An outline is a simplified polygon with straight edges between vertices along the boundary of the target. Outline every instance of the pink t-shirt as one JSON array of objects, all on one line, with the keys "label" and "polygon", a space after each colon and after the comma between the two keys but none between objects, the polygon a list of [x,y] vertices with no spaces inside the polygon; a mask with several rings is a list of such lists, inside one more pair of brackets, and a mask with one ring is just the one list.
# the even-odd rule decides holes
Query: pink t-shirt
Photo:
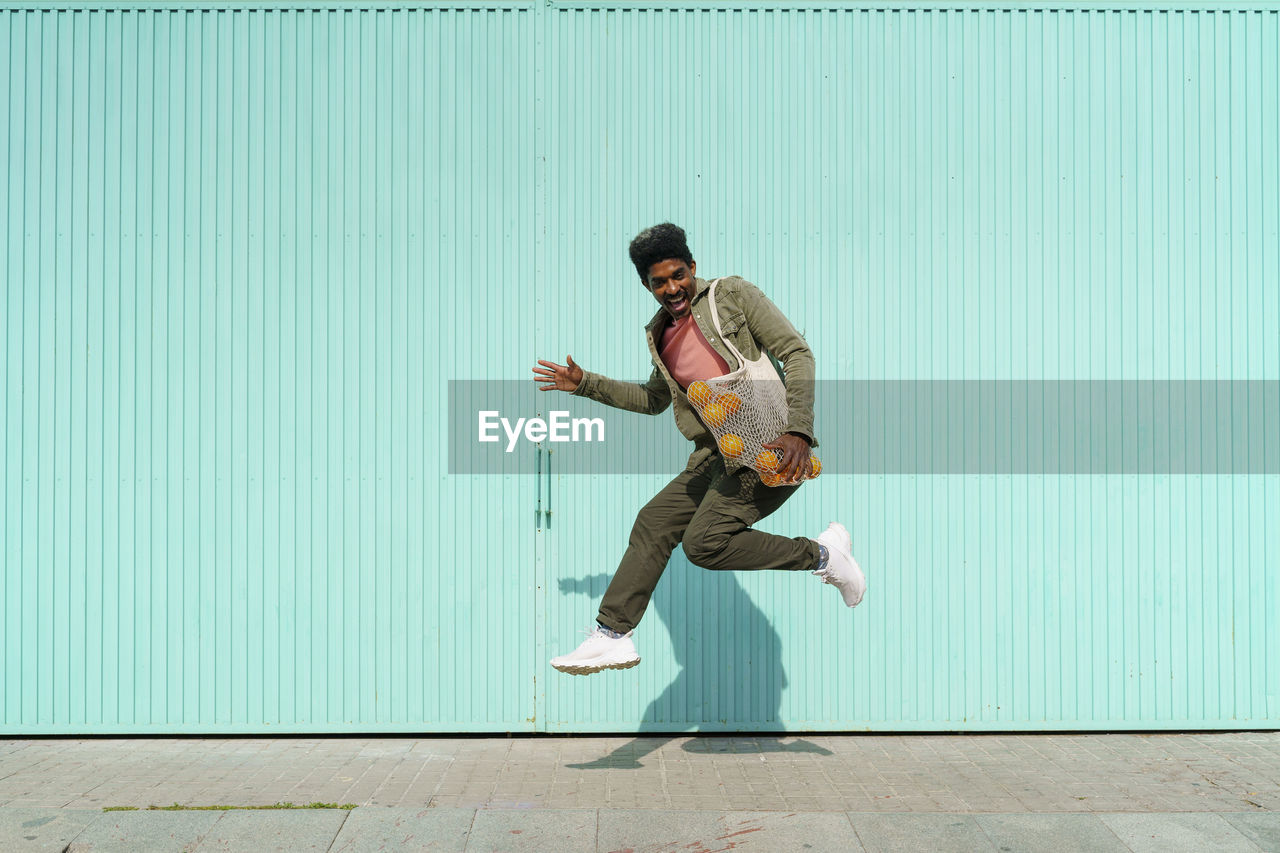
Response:
[{"label": "pink t-shirt", "polygon": [[670,322],[663,330],[659,346],[659,354],[671,375],[682,388],[686,388],[695,381],[724,375],[730,371],[727,362],[711,347],[698,327],[691,314],[686,314],[683,318]]}]

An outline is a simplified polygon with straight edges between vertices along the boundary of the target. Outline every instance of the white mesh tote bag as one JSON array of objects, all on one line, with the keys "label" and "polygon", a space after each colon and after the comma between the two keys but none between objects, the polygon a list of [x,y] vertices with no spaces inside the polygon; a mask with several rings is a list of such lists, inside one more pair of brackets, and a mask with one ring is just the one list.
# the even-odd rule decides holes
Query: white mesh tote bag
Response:
[{"label": "white mesh tote bag", "polygon": [[[765,352],[754,360],[746,359],[723,333],[715,299],[716,287],[721,278],[711,281],[709,297],[713,322],[717,333],[726,346],[738,359],[739,367],[726,375],[692,383],[686,393],[687,399],[716,439],[728,471],[732,472],[745,465],[754,469],[766,485],[777,486],[783,482],[776,469],[780,461],[778,453],[761,446],[778,438],[785,428],[788,410],[784,385]],[[802,480],[816,476],[821,467],[816,455],[811,455],[809,470],[803,473]]]}]

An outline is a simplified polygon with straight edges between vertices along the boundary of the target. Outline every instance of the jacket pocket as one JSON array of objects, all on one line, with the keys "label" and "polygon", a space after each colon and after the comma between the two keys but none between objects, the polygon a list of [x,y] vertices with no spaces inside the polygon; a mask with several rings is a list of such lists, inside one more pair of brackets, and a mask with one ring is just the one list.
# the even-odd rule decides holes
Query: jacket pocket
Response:
[{"label": "jacket pocket", "polygon": [[721,316],[721,325],[723,334],[728,335],[735,335],[742,328],[746,325],[745,315],[742,311],[738,310],[739,311],[727,313]]}]

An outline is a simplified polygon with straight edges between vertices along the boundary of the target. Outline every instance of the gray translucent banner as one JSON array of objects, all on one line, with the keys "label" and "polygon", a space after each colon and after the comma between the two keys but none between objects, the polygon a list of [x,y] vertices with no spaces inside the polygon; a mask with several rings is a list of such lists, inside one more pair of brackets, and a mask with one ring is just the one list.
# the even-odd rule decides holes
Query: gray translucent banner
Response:
[{"label": "gray translucent banner", "polygon": [[[1280,381],[863,381],[818,381],[815,399],[815,432],[824,474],[1280,474]],[[675,474],[694,446],[677,431],[670,408],[657,416],[635,414],[558,391],[540,391],[533,381],[453,381],[448,382],[449,470],[451,474],[530,474],[550,464],[556,474]]]}]

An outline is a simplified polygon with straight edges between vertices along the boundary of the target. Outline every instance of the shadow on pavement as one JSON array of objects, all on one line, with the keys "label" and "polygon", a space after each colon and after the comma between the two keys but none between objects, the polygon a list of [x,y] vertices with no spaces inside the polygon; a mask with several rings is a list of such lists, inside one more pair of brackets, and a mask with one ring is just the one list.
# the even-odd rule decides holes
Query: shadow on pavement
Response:
[{"label": "shadow on pavement", "polygon": [[[714,603],[690,615],[688,589],[675,589],[676,584],[658,584],[647,615],[656,614],[668,631],[679,670],[677,678],[650,702],[642,718],[639,736],[592,762],[564,765],[576,769],[640,769],[640,760],[680,736],[672,728],[701,732],[701,723],[688,722],[695,707],[711,706],[714,718],[727,710],[726,697],[746,698],[756,720],[777,720],[787,679],[781,658],[781,638],[740,584],[734,571],[708,571],[692,565],[677,548],[666,571],[691,580],[690,572],[699,577],[687,586],[701,583],[700,598]],[[690,753],[721,754],[809,753],[829,756],[833,752],[812,742],[780,735],[733,736],[720,732],[684,743],[683,749]],[[612,576],[602,573],[582,578],[559,580],[560,592],[602,596]],[[705,654],[697,642],[701,638],[733,638],[732,642],[718,643]]]}]

